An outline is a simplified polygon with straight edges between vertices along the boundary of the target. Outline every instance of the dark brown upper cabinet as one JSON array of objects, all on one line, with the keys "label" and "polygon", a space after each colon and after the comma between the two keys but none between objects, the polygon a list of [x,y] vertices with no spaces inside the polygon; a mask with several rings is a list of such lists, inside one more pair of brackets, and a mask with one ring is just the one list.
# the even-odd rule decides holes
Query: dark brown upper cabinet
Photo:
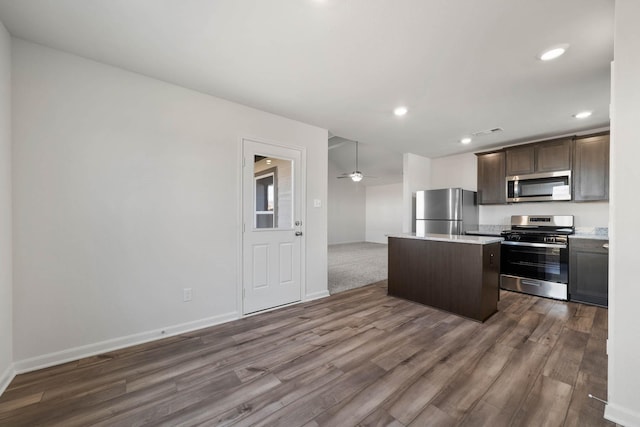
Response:
[{"label": "dark brown upper cabinet", "polygon": [[610,143],[608,134],[602,134],[593,136],[579,137],[575,139],[573,179],[573,187],[574,185],[573,198],[576,201],[588,201],[609,200],[609,147]]},{"label": "dark brown upper cabinet", "polygon": [[567,170],[571,170],[572,156],[572,138],[564,138],[562,139],[552,140],[512,147],[506,149],[506,175],[508,176]]},{"label": "dark brown upper cabinet", "polygon": [[478,204],[502,204],[506,203],[505,159],[505,151],[501,151],[490,153],[477,153],[478,167],[477,171],[478,175]]},{"label": "dark brown upper cabinet", "polygon": [[536,153],[536,172],[551,172],[556,171],[571,170],[572,160],[572,138],[566,138],[557,140],[547,141],[535,145]]},{"label": "dark brown upper cabinet", "polygon": [[526,174],[530,174],[535,172],[535,151],[533,145],[525,145],[525,146],[509,148],[506,149],[506,175],[508,176]]}]

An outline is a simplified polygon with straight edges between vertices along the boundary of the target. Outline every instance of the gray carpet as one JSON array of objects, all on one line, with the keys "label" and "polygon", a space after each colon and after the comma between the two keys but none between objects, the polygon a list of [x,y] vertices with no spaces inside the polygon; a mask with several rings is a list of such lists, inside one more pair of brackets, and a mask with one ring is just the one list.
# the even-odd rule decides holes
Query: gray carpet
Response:
[{"label": "gray carpet", "polygon": [[329,291],[332,295],[336,293],[360,287],[386,279],[387,279],[387,245],[375,243],[362,242],[358,243],[338,244],[328,246],[328,273]]}]

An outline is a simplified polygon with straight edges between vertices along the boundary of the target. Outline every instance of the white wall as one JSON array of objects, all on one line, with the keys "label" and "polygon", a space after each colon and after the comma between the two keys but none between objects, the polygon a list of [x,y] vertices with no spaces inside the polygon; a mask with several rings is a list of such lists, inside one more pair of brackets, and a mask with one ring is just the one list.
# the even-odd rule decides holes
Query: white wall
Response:
[{"label": "white wall", "polygon": [[[14,354],[17,368],[23,370],[161,336],[161,329],[169,334],[235,318],[239,312],[240,175],[240,143],[243,136],[306,148],[307,159],[305,236],[306,242],[306,298],[327,295],[327,132],[328,131],[13,38],[14,226]],[[193,288],[193,302],[182,303],[182,288]],[[313,199],[320,199],[323,207],[313,208]]]},{"label": "white wall", "polygon": [[11,195],[12,191],[11,176],[11,39],[9,34],[0,21],[0,395],[14,376],[12,367],[13,357],[12,292],[12,207]]},{"label": "white wall", "polygon": [[431,189],[454,188],[462,188],[468,190],[477,191],[477,157],[471,152],[462,154],[432,159],[431,162]]},{"label": "white wall", "polygon": [[640,29],[637,22],[640,15],[640,3],[636,0],[616,0],[614,65],[612,79],[612,119],[610,209],[610,250],[609,305],[608,404],[604,413],[608,419],[627,426],[640,426],[640,394],[638,388],[640,381],[640,322],[638,318],[638,303],[640,299],[640,290],[638,245],[640,241],[640,230],[637,224],[637,218],[640,207],[637,197],[637,186],[640,181],[640,169],[637,164],[640,157],[640,128],[637,121],[640,116]]},{"label": "white wall", "polygon": [[412,221],[413,211],[413,195],[417,190],[431,189],[431,159],[410,153],[403,153],[403,160],[403,219],[402,228],[403,232],[411,232],[413,227]]},{"label": "white wall", "polygon": [[375,186],[368,186],[366,189],[366,242],[387,243],[387,234],[402,233],[403,209],[403,183]]},{"label": "white wall", "polygon": [[355,242],[361,242],[365,240],[365,210],[366,188],[363,183],[356,183],[349,179],[336,179],[342,172],[331,162],[329,162],[328,187],[328,243],[333,244]]}]

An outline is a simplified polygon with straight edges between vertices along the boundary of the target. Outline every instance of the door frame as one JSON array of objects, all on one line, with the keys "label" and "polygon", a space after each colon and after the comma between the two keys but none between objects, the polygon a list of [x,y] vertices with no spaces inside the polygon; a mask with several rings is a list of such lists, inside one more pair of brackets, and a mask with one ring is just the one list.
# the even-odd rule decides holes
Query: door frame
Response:
[{"label": "door frame", "polygon": [[[237,257],[236,308],[239,318],[252,316],[306,301],[306,232],[307,228],[306,201],[306,165],[307,151],[306,147],[278,142],[260,137],[248,136],[242,136],[238,138],[237,159],[237,182],[236,186],[238,197],[236,218],[237,240]],[[244,168],[246,164],[252,164],[248,159],[244,159],[244,144],[245,140],[267,145],[300,151],[300,212],[299,217],[302,222],[302,228],[300,262],[300,301],[290,303],[248,314],[244,314],[244,301],[243,294],[244,274],[243,270],[244,262],[244,232],[243,228],[244,218],[244,196],[243,192]]]}]

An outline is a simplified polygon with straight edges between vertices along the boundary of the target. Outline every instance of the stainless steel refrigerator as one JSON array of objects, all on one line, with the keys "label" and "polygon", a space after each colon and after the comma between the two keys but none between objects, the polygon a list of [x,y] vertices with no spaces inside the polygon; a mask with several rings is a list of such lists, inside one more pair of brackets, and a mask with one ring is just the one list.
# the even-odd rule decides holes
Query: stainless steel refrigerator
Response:
[{"label": "stainless steel refrigerator", "polygon": [[447,189],[416,191],[415,210],[415,230],[418,235],[427,233],[459,235],[471,230],[477,230],[479,217],[476,192],[455,188]]}]

